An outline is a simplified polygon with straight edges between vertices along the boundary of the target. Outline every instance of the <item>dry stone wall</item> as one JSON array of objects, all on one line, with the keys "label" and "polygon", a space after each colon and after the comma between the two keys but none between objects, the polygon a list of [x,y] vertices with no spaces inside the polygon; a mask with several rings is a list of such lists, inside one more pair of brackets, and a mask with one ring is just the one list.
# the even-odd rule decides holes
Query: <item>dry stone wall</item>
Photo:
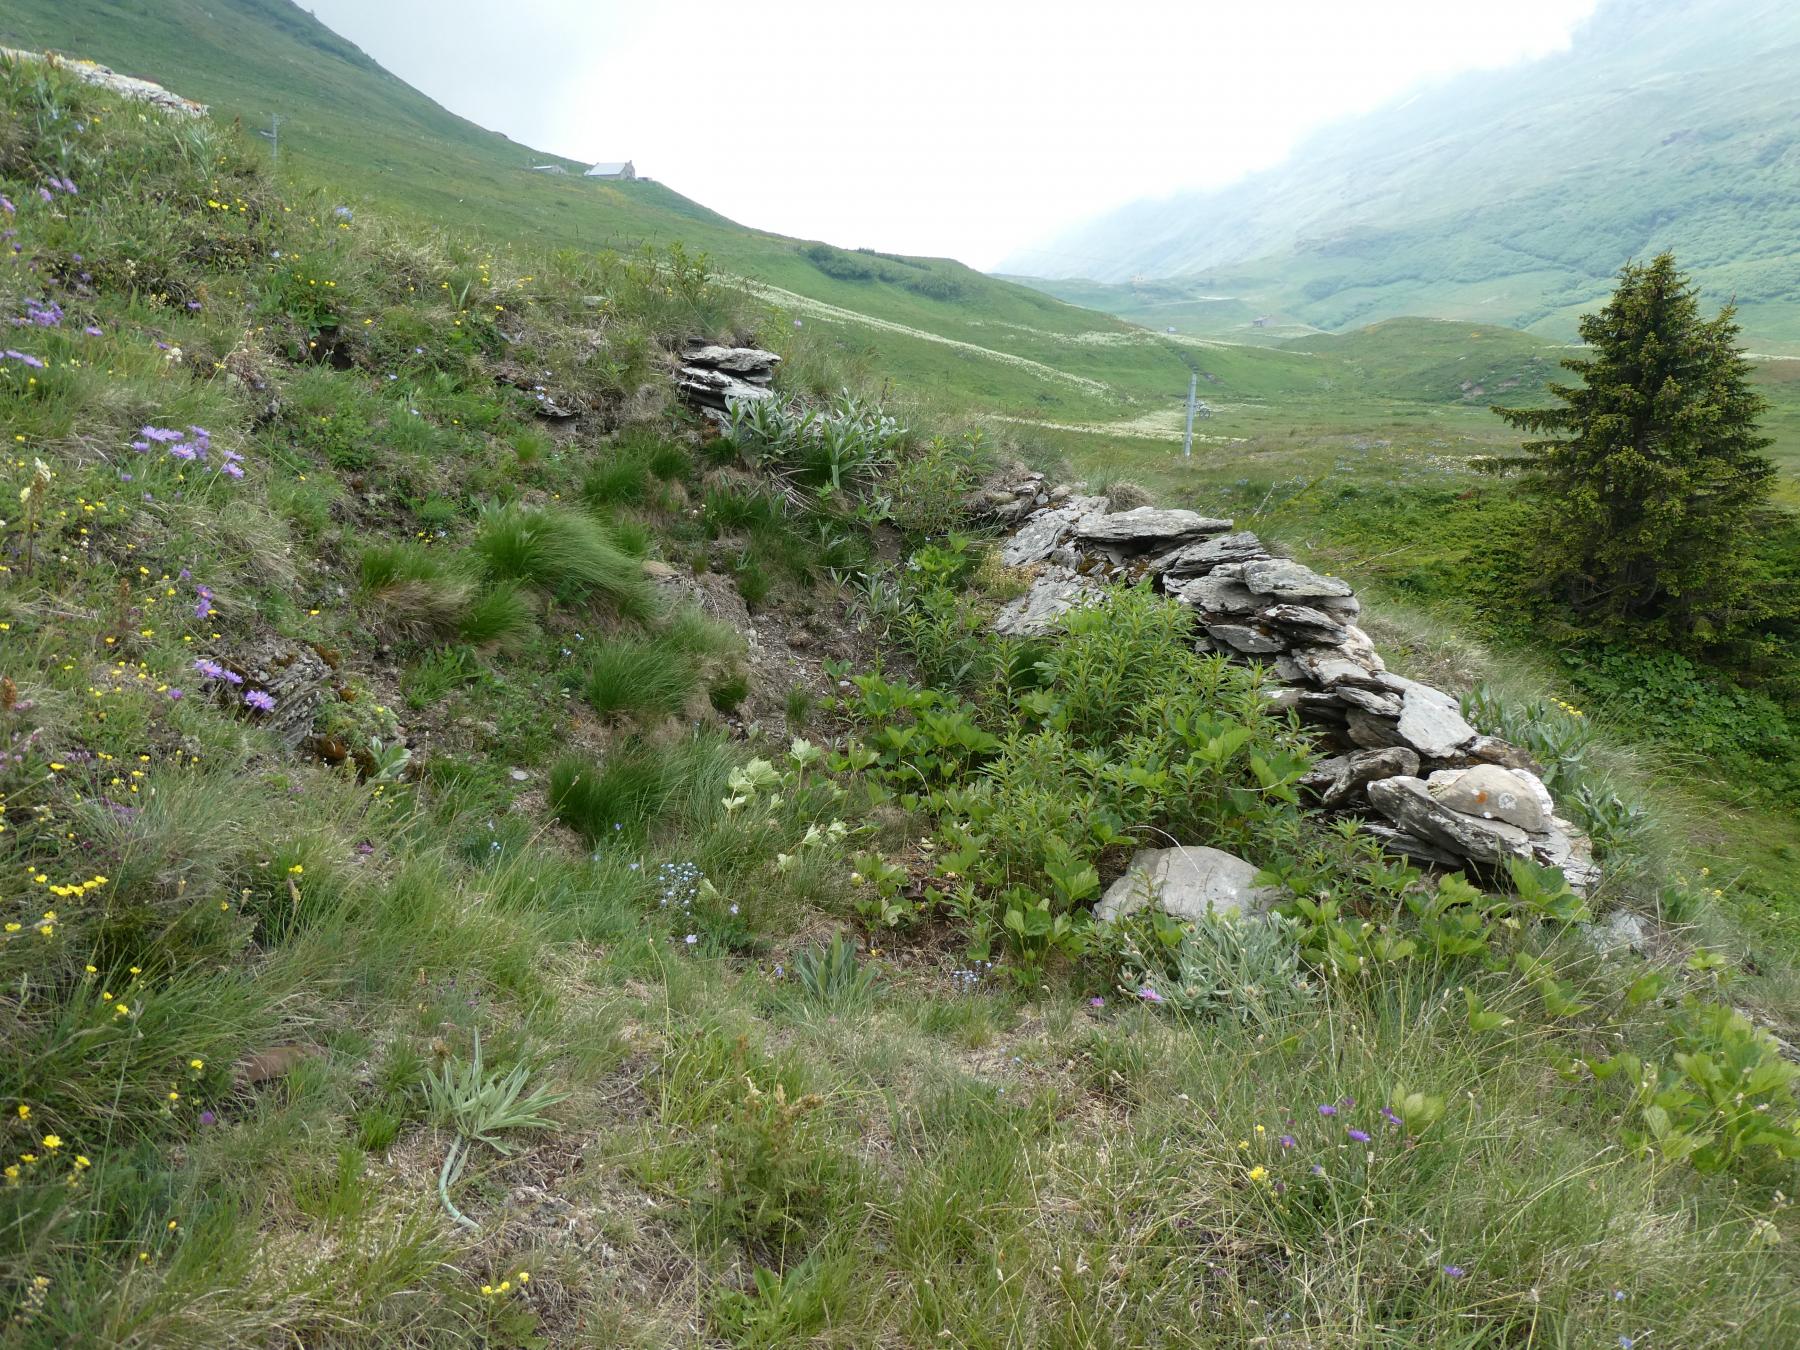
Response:
[{"label": "dry stone wall", "polygon": [[1104,497],[1084,495],[1031,473],[982,494],[977,507],[1008,528],[999,550],[1003,562],[1033,573],[1028,592],[1001,610],[994,623],[999,632],[1017,635],[1049,634],[1068,611],[1099,599],[1108,585],[1146,582],[1194,611],[1198,648],[1265,667],[1271,702],[1312,727],[1326,753],[1303,784],[1319,807],[1355,815],[1389,850],[1435,866],[1498,869],[1513,857],[1560,868],[1572,888],[1585,893],[1599,880],[1587,838],[1561,815],[1528,754],[1501,739],[1481,734],[1463,716],[1456,696],[1390,671],[1358,621],[1362,605],[1348,583],[1273,553],[1253,534],[1192,511],[1147,506],[1113,512]]}]

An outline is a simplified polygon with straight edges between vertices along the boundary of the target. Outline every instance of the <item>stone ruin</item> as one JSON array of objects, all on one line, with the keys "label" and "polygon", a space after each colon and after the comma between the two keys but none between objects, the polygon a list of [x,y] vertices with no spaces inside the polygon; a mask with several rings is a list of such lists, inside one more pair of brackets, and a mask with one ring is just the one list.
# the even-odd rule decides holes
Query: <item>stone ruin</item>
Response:
[{"label": "stone ruin", "polygon": [[675,377],[676,388],[679,395],[704,415],[719,424],[727,421],[731,402],[758,402],[774,396],[772,385],[775,368],[781,361],[781,356],[767,350],[690,342],[680,361]]},{"label": "stone ruin", "polygon": [[[1009,529],[999,548],[1004,563],[1033,572],[1030,591],[1000,610],[993,627],[1004,635],[1046,635],[1070,610],[1099,598],[1107,585],[1144,582],[1194,610],[1198,648],[1264,667],[1271,703],[1296,714],[1327,750],[1301,785],[1319,807],[1353,816],[1390,851],[1433,866],[1494,871],[1515,857],[1560,869],[1573,890],[1586,894],[1599,880],[1587,837],[1561,815],[1527,753],[1470,725],[1453,695],[1390,671],[1357,621],[1362,605],[1348,583],[1272,553],[1255,535],[1192,511],[1145,506],[1114,512],[1102,496],[1083,495],[1032,474],[981,495],[976,509]],[[1164,860],[1147,857],[1132,872],[1160,866]]]}]

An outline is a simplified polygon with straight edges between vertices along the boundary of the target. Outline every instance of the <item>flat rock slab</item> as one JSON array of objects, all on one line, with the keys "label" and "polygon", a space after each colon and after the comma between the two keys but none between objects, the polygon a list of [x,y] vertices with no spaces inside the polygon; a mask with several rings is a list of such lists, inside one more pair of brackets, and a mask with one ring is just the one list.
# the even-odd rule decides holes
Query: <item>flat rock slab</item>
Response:
[{"label": "flat rock slab", "polygon": [[992,625],[994,632],[1008,636],[1041,636],[1054,630],[1064,615],[1080,606],[1096,602],[1104,593],[1100,585],[1067,569],[1050,568],[1036,578],[1027,594],[1009,603],[996,616]]},{"label": "flat rock slab", "polygon": [[1088,496],[1071,498],[1062,505],[1038,512],[1027,519],[1020,529],[1001,545],[1001,561],[1010,566],[1023,566],[1042,561],[1071,536],[1077,523],[1087,515],[1104,510],[1105,498]]},{"label": "flat rock slab", "polygon": [[1145,546],[1166,544],[1204,534],[1221,534],[1231,530],[1232,520],[1202,517],[1194,511],[1143,506],[1120,512],[1100,513],[1083,520],[1076,529],[1076,538],[1088,543]]},{"label": "flat rock slab", "polygon": [[1170,594],[1208,616],[1227,616],[1246,615],[1255,611],[1261,603],[1258,597],[1236,580],[1218,575],[1207,575],[1170,589]]},{"label": "flat rock slab", "polygon": [[1094,911],[1099,922],[1110,922],[1152,905],[1179,919],[1198,920],[1211,915],[1263,913],[1280,898],[1280,890],[1255,884],[1260,868],[1238,856],[1206,846],[1180,846],[1172,848],[1139,850],[1125,873],[1108,888]]},{"label": "flat rock slab", "polygon": [[1367,784],[1368,802],[1399,829],[1457,856],[1488,865],[1500,865],[1510,858],[1532,858],[1531,840],[1526,831],[1505,823],[1461,814],[1442,805],[1430,793],[1425,782],[1413,776],[1398,776]]},{"label": "flat rock slab", "polygon": [[1478,733],[1462,716],[1454,699],[1440,691],[1408,681],[1397,729],[1398,737],[1426,758],[1441,759],[1452,755],[1475,739]]},{"label": "flat rock slab", "polygon": [[762,349],[706,345],[684,352],[682,359],[684,363],[746,376],[769,375],[782,360],[778,354]]},{"label": "flat rock slab", "polygon": [[1283,651],[1288,644],[1282,638],[1259,628],[1240,624],[1209,624],[1205,625],[1208,636],[1232,650],[1246,654],[1271,654]]},{"label": "flat rock slab", "polygon": [[1248,532],[1236,532],[1184,545],[1153,560],[1151,570],[1172,577],[1203,575],[1222,563],[1240,563],[1269,557],[1267,550],[1255,534]]},{"label": "flat rock slab", "polygon": [[1317,598],[1344,598],[1353,595],[1352,588],[1340,579],[1320,574],[1290,559],[1268,559],[1248,562],[1243,565],[1242,577],[1246,585],[1257,594],[1273,596],[1282,600],[1309,600]]}]

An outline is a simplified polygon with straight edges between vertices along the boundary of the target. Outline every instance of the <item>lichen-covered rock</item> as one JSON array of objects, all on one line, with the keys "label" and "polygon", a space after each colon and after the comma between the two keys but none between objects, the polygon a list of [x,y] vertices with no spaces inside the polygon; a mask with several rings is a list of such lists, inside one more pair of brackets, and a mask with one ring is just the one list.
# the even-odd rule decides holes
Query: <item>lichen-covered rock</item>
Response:
[{"label": "lichen-covered rock", "polygon": [[1001,546],[1001,560],[1009,566],[1021,566],[1043,561],[1072,535],[1076,524],[1087,515],[1104,510],[1105,498],[1083,496],[1070,498],[1061,505],[1040,511],[1030,517],[1019,530]]},{"label": "lichen-covered rock", "polygon": [[1398,776],[1368,783],[1367,793],[1370,804],[1400,829],[1461,858],[1488,865],[1500,865],[1510,858],[1530,858],[1532,854],[1528,832],[1506,823],[1462,814],[1442,805],[1430,794],[1424,781],[1412,776]]},{"label": "lichen-covered rock", "polygon": [[1214,574],[1201,577],[1171,589],[1170,594],[1207,617],[1248,615],[1256,610],[1260,603],[1259,599],[1238,581]]},{"label": "lichen-covered rock", "polygon": [[1092,603],[1104,593],[1100,584],[1066,569],[1050,567],[1036,578],[1027,593],[1002,608],[993,621],[993,631],[1006,636],[1040,636],[1052,631],[1064,615],[1081,605]]},{"label": "lichen-covered rock", "polygon": [[1533,778],[1536,792],[1526,782],[1528,775],[1495,765],[1484,764],[1465,769],[1434,772],[1426,781],[1431,794],[1440,804],[1463,814],[1504,821],[1532,833],[1541,833],[1546,829],[1551,811],[1547,810],[1540,799],[1541,785]]},{"label": "lichen-covered rock", "polygon": [[1167,544],[1205,534],[1220,534],[1230,530],[1233,523],[1230,519],[1207,518],[1188,510],[1143,506],[1120,512],[1097,513],[1084,519],[1076,528],[1076,538],[1089,543],[1147,547]]},{"label": "lichen-covered rock", "polygon": [[1474,740],[1478,732],[1462,716],[1456,701],[1448,695],[1424,685],[1409,681],[1396,731],[1400,739],[1428,759],[1446,758]]},{"label": "lichen-covered rock", "polygon": [[1310,600],[1316,598],[1348,597],[1353,594],[1352,588],[1340,579],[1320,574],[1290,559],[1267,559],[1244,563],[1242,578],[1247,586],[1257,594],[1273,596],[1283,600]]},{"label": "lichen-covered rock", "polygon": [[1272,654],[1282,651],[1286,644],[1283,639],[1262,629],[1246,625],[1234,624],[1206,624],[1205,629],[1209,637],[1235,651],[1246,654]]},{"label": "lichen-covered rock", "polygon": [[1251,532],[1236,532],[1185,544],[1152,560],[1150,569],[1171,578],[1204,575],[1221,564],[1243,562],[1266,558],[1270,556],[1258,537]]},{"label": "lichen-covered rock", "polygon": [[1280,898],[1280,890],[1256,885],[1259,870],[1254,864],[1222,850],[1201,846],[1178,846],[1174,848],[1139,850],[1125,873],[1108,888],[1094,911],[1099,922],[1110,922],[1152,905],[1164,912],[1180,919],[1197,920],[1212,914],[1262,914]]}]

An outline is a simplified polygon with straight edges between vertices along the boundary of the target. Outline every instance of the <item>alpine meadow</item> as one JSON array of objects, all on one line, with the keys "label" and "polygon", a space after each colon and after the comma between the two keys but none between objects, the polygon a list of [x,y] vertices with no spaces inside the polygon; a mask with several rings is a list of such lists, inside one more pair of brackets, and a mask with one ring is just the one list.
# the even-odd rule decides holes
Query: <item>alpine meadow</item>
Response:
[{"label": "alpine meadow", "polygon": [[[6,1347],[1438,1347],[1800,1348],[1800,291],[1793,15],[1763,0],[1597,0],[1552,55],[1469,68],[1326,126],[1235,186],[1107,207],[1073,230],[1026,221],[1000,270],[743,226],[633,166],[549,155],[460,117],[383,68],[382,10],[259,0],[12,0],[0,34],[0,1315]],[[732,42],[698,6],[654,117],[704,147],[723,101],[753,120],[765,69],[713,89]],[[646,54],[667,15],[543,1],[514,18],[568,27],[515,81],[598,80],[583,28]],[[732,20],[787,28],[805,62],[871,60],[870,24],[927,20],[770,7]],[[1105,33],[1045,79],[1065,97],[1125,48]],[[947,25],[943,81],[1010,57]],[[777,179],[830,173],[783,141]],[[817,103],[818,118],[915,115]]]}]

